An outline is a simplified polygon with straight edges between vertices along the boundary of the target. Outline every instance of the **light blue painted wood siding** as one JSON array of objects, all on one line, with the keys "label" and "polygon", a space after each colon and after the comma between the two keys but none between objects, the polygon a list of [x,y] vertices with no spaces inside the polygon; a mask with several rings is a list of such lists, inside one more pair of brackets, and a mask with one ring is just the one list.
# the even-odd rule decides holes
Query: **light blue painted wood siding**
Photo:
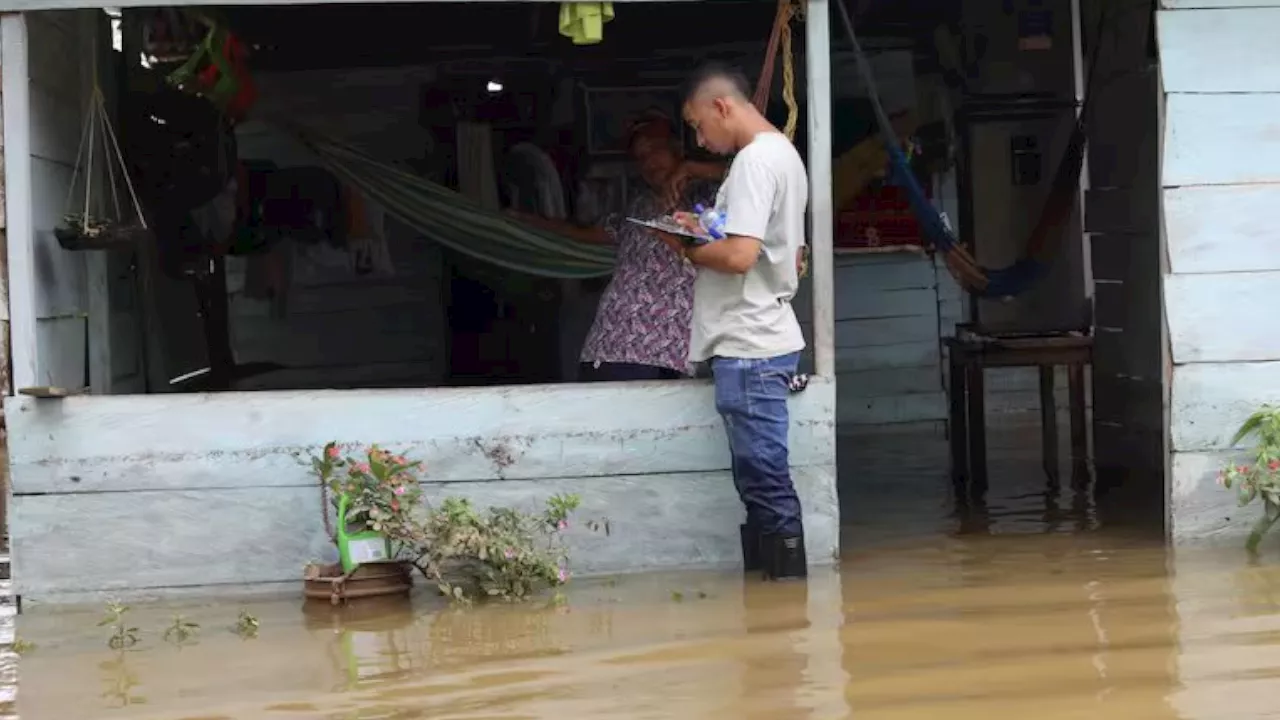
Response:
[{"label": "light blue painted wood siding", "polygon": [[1169,412],[1171,459],[1170,510],[1175,541],[1242,536],[1256,508],[1238,509],[1233,495],[1218,488],[1213,479],[1220,464],[1233,454],[1227,443],[1238,424],[1262,402],[1280,402],[1280,313],[1275,312],[1275,288],[1280,287],[1280,227],[1276,223],[1280,182],[1280,44],[1280,1],[1163,0],[1157,20],[1162,76],[1166,97],[1162,182],[1167,259],[1163,293],[1171,367]]}]

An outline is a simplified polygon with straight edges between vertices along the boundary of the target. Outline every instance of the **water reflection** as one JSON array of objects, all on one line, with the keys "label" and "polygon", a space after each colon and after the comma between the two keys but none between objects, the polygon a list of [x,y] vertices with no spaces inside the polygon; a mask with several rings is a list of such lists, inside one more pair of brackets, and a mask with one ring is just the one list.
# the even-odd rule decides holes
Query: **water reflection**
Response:
[{"label": "water reflection", "polygon": [[[815,573],[807,584],[763,585],[732,571],[658,574],[575,583],[565,603],[448,608],[426,589],[407,601],[338,608],[285,600],[138,608],[132,621],[143,630],[143,643],[126,654],[110,651],[95,624],[99,608],[28,613],[21,618],[22,636],[40,646],[21,660],[22,682],[16,708],[23,720],[114,718],[133,720],[489,720],[703,718],[910,720],[987,720],[991,718],[1205,720],[1274,717],[1280,692],[1280,572],[1274,564],[1251,565],[1239,548],[1167,551],[1160,536],[1102,528],[1087,476],[1047,485],[1033,445],[1023,465],[993,452],[991,483],[981,506],[956,513],[946,473],[914,466],[935,450],[921,443],[882,467],[870,450],[848,466],[857,469],[842,566]],[[160,634],[176,612],[201,624],[200,643],[181,650],[161,642]],[[231,630],[242,607],[261,621],[257,639],[245,640]],[[12,660],[0,655],[4,689],[16,680]]]}]

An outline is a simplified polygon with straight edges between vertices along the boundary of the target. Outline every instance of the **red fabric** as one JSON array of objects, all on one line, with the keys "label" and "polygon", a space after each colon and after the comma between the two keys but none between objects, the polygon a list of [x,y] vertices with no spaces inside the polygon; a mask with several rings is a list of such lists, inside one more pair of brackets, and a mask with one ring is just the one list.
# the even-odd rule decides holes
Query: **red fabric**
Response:
[{"label": "red fabric", "polygon": [[[858,248],[884,246],[922,245],[921,227],[911,207],[905,191],[897,186],[886,184],[879,189],[865,191],[839,212],[833,245],[843,248]],[[925,197],[929,197],[928,188]]]},{"label": "red fabric", "polygon": [[[247,49],[234,35],[228,34],[227,39],[220,51],[232,69],[237,83],[237,91],[223,110],[227,115],[236,120],[243,119],[257,98],[256,88],[247,67]],[[213,89],[221,78],[219,67],[215,64],[211,63],[197,74],[197,83],[206,91]]]}]

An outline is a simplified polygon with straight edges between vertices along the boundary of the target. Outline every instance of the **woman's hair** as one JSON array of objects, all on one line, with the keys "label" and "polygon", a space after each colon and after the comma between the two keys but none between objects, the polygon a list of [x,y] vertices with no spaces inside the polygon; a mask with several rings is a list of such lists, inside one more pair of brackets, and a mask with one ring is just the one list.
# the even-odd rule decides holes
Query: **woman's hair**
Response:
[{"label": "woman's hair", "polygon": [[627,151],[633,150],[636,143],[640,138],[645,137],[666,136],[675,148],[675,127],[669,115],[657,109],[652,109],[640,114],[630,125],[627,138]]}]

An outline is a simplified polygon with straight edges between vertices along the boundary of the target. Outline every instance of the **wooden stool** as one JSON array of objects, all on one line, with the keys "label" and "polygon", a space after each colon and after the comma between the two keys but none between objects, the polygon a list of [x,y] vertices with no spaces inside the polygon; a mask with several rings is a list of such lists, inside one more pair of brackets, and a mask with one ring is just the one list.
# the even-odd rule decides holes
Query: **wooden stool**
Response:
[{"label": "wooden stool", "polygon": [[1054,387],[1056,366],[1063,365],[1068,369],[1072,457],[1077,462],[1088,460],[1084,368],[1091,363],[1093,340],[1091,336],[1075,334],[1005,337],[980,334],[960,324],[957,328],[957,337],[945,340],[949,350],[950,396],[949,430],[953,481],[956,487],[958,499],[985,495],[987,484],[984,371],[988,367],[1038,367],[1042,429],[1042,467],[1052,480],[1057,481],[1058,467],[1057,421]]}]

